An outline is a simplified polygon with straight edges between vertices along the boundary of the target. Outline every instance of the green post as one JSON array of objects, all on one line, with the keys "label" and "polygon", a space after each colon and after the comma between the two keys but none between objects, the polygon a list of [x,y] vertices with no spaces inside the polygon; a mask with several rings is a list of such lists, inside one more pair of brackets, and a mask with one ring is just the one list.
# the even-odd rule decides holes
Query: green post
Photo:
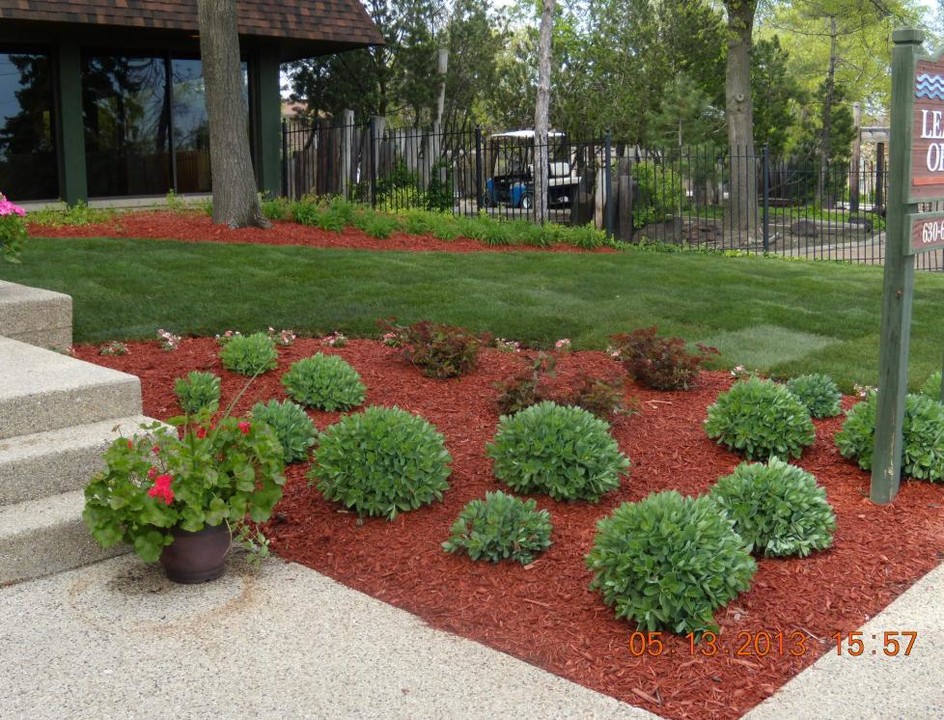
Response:
[{"label": "green post", "polygon": [[252,110],[255,126],[255,158],[257,181],[259,190],[273,196],[282,195],[281,180],[281,113],[280,72],[279,57],[275,49],[267,46],[259,49],[253,56],[253,86]]},{"label": "green post", "polygon": [[86,171],[82,94],[81,59],[78,46],[74,43],[62,42],[56,54],[56,96],[58,100],[58,119],[57,138],[59,146],[59,162],[60,196],[70,206],[88,199]]},{"label": "green post", "polygon": [[914,256],[908,252],[910,237],[908,214],[915,211],[917,206],[908,204],[910,181],[908,175],[912,138],[912,115],[916,61],[924,35],[919,30],[901,29],[893,32],[892,73],[891,135],[889,147],[890,169],[885,252],[875,444],[872,463],[871,501],[878,504],[889,504],[898,493],[902,463],[902,430],[906,397],[914,270]]}]

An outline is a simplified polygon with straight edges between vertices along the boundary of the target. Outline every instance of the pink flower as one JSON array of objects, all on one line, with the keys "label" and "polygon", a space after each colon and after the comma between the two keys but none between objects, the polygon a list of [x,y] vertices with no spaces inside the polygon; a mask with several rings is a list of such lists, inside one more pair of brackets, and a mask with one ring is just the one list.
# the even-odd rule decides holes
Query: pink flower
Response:
[{"label": "pink flower", "polygon": [[161,449],[159,445],[154,445],[151,449],[151,451],[155,454],[159,454]]},{"label": "pink flower", "polygon": [[147,475],[149,479],[153,480],[157,477],[159,470],[153,466],[148,469]]},{"label": "pink flower", "polygon": [[148,490],[148,495],[155,498],[162,500],[165,504],[170,505],[174,500],[174,494],[171,488],[171,484],[173,479],[171,475],[167,474],[163,474],[156,477],[154,481],[154,485]]},{"label": "pink flower", "polygon": [[197,438],[202,439],[206,437],[207,432],[205,428],[203,427],[198,427],[195,434]]},{"label": "pink flower", "polygon": [[238,424],[239,429],[245,436],[249,433],[251,428],[251,424],[247,421],[243,421]]}]

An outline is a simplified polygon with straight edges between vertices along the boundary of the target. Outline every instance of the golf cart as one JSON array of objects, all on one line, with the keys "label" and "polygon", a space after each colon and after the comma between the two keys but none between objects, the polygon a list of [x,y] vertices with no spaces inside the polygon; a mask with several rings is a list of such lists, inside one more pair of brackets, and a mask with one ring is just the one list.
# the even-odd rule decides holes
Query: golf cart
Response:
[{"label": "golf cart", "polygon": [[[534,195],[534,130],[519,130],[491,135],[489,147],[492,171],[486,182],[484,201],[487,206],[503,205],[528,210],[532,207]],[[548,152],[549,164],[547,202],[549,207],[569,206],[575,196],[580,178],[573,174],[569,147],[566,143],[564,133],[552,131],[548,132]]]}]

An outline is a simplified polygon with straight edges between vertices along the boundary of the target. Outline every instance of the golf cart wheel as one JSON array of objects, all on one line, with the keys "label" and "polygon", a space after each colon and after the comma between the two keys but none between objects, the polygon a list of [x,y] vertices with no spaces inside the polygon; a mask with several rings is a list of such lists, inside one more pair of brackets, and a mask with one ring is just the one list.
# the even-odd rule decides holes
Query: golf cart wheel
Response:
[{"label": "golf cart wheel", "polygon": [[533,196],[529,193],[522,196],[519,202],[519,208],[525,210],[530,210],[533,205]]}]

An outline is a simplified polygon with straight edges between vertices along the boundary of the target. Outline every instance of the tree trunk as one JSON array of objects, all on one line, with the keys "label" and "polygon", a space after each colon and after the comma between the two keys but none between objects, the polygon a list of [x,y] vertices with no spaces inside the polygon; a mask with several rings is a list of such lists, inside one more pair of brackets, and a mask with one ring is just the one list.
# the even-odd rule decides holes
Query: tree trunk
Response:
[{"label": "tree trunk", "polygon": [[250,154],[248,124],[248,111],[244,97],[237,25],[236,0],[198,0],[198,19],[209,131],[212,177],[213,222],[234,228],[251,226],[266,227],[271,226],[261,213]]},{"label": "tree trunk", "polygon": [[826,95],[823,108],[822,123],[822,132],[819,145],[818,199],[823,208],[832,207],[834,203],[828,192],[828,182],[829,164],[831,157],[831,116],[833,111],[835,83],[837,25],[836,16],[830,16],[831,27],[830,40],[830,53],[828,65],[826,84]]},{"label": "tree trunk", "polygon": [[539,60],[537,93],[535,109],[534,160],[533,176],[534,182],[534,217],[537,222],[543,222],[546,217],[548,186],[548,125],[551,63],[551,48],[554,8],[554,0],[542,0],[542,15],[540,25]]},{"label": "tree trunk", "polygon": [[733,225],[740,239],[743,234],[751,234],[756,224],[757,200],[754,150],[753,143],[753,121],[751,87],[751,52],[753,23],[757,0],[725,0],[727,11],[726,110],[730,166],[730,187],[729,206]]}]

